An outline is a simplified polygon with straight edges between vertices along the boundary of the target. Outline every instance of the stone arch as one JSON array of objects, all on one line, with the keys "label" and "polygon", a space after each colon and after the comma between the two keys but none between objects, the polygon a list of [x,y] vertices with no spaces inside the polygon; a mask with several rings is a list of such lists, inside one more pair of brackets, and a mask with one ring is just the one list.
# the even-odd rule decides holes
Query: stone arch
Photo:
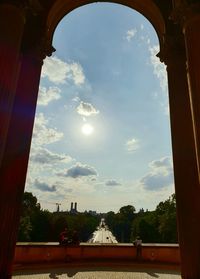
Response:
[{"label": "stone arch", "polygon": [[[165,31],[165,22],[161,12],[155,4],[153,0],[142,0],[144,1],[138,0],[134,1],[126,0],[111,0],[107,1],[103,0],[102,3],[107,2],[124,5],[135,10],[141,14],[148,19],[153,26],[158,36],[160,44],[160,48],[162,48]],[[76,1],[70,0],[65,1],[61,0],[57,0],[54,4],[49,11],[47,18],[46,34],[46,38],[50,46],[52,44],[53,38],[54,33],[57,26],[64,16],[75,9],[85,5],[95,3],[95,0],[80,0]]]},{"label": "stone arch", "polygon": [[[181,272],[182,278],[193,279],[200,278],[199,254],[200,240],[199,236],[200,230],[200,224],[198,220],[200,216],[199,195],[200,195],[199,168],[198,149],[196,136],[198,132],[194,124],[195,112],[193,108],[197,107],[194,102],[191,106],[191,96],[195,92],[190,92],[190,85],[188,82],[188,70],[186,66],[188,62],[192,61],[189,69],[191,73],[190,81],[194,77],[194,88],[200,87],[195,80],[195,69],[199,74],[200,68],[198,64],[199,58],[196,60],[193,53],[196,53],[196,57],[199,57],[199,53],[195,52],[196,39],[200,45],[200,40],[195,37],[197,33],[198,24],[192,24],[188,27],[184,25],[185,13],[191,15],[191,11],[185,2],[180,0],[169,1],[166,5],[155,0],[108,0],[110,1],[101,0],[98,2],[109,2],[123,5],[135,10],[147,18],[154,28],[158,36],[160,47],[160,51],[159,56],[161,61],[165,63],[167,67],[169,96],[170,116],[171,126],[173,157],[175,181],[175,188],[177,204],[177,217],[181,262]],[[95,3],[94,0],[65,0],[56,0],[49,11],[46,22],[46,39],[48,44],[52,45],[54,31],[62,18],[75,9],[85,5]],[[190,4],[194,10],[196,23],[200,21],[199,8],[199,4],[195,5]],[[190,37],[195,41],[190,45]],[[192,181],[192,188],[188,187]],[[198,116],[200,110],[197,109]],[[190,196],[190,202],[187,201]],[[187,135],[184,131],[187,130]]]},{"label": "stone arch", "polygon": [[[48,0],[16,1],[5,0],[0,2],[0,85],[1,107],[6,107],[6,110],[1,110],[0,125],[1,142],[0,147],[0,217],[1,221],[0,230],[0,239],[2,243],[0,251],[0,278],[11,278],[12,263],[20,212],[20,203],[24,187],[37,98],[42,62],[46,55],[51,55],[52,49],[51,45],[55,28],[63,17],[74,9],[84,5],[94,3],[94,0]],[[200,124],[199,120],[200,112],[199,99],[200,84],[199,80],[200,70],[200,32],[199,28],[200,20],[200,5],[199,0],[168,0],[164,1],[152,0],[108,0],[113,3],[121,4],[134,9],[145,16],[154,27],[159,39],[161,51],[159,57],[167,64],[169,92],[173,155],[177,204],[179,239],[181,258],[181,271],[183,278],[192,279],[200,278],[200,267],[199,262],[200,252],[200,205],[199,201],[200,193],[200,163]],[[23,114],[29,110],[29,118]],[[17,118],[15,115],[20,111]],[[104,0],[99,2],[108,2]]]}]

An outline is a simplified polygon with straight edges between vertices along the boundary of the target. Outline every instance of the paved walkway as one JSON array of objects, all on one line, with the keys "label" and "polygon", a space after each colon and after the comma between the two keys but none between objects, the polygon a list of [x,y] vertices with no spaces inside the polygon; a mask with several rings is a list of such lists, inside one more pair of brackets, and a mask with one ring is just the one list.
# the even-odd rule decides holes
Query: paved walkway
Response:
[{"label": "paved walkway", "polygon": [[96,230],[94,231],[92,236],[91,239],[89,239],[88,243],[96,243],[107,244],[111,244],[115,243],[116,244],[118,243],[116,239],[112,233],[108,228],[108,227],[105,222],[104,218],[102,218],[100,223]]},{"label": "paved walkway", "polygon": [[175,270],[169,270],[146,268],[140,267],[142,268],[128,266],[128,267],[123,266],[119,267],[106,267],[98,266],[96,267],[82,267],[54,268],[42,269],[31,271],[15,271],[13,278],[16,279],[62,279],[67,278],[82,279],[142,279],[154,279],[158,278],[163,279],[181,279],[180,272]]}]

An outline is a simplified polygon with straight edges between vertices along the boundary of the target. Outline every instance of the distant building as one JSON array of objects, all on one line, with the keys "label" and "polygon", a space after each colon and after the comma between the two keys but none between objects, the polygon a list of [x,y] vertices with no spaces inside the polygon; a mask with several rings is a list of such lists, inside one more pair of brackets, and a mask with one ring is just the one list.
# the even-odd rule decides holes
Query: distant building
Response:
[{"label": "distant building", "polygon": [[71,203],[70,212],[71,214],[75,214],[78,213],[77,208],[77,202],[73,203],[72,201]]},{"label": "distant building", "polygon": [[98,215],[97,214],[97,212],[95,211],[89,210],[88,213],[94,216]]},{"label": "distant building", "polygon": [[96,216],[97,214],[97,212],[92,210],[88,210],[88,212],[86,209],[85,213],[88,214],[93,215],[91,216]]},{"label": "distant building", "polygon": [[88,241],[88,243],[94,243],[107,244],[118,243],[115,237],[109,229],[105,222],[104,218],[102,218],[100,223],[96,230],[94,232],[92,236]]}]

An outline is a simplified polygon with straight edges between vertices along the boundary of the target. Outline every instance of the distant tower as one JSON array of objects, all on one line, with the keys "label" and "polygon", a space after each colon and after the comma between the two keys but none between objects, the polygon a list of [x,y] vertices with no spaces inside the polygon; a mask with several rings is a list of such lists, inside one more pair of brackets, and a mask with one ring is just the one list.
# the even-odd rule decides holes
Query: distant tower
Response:
[{"label": "distant tower", "polygon": [[60,206],[61,204],[60,203],[56,203],[56,209],[57,207],[56,212],[60,212]]},{"label": "distant tower", "polygon": [[77,212],[77,202],[73,203],[74,202],[71,202],[71,206],[70,213],[72,214],[76,214]]}]

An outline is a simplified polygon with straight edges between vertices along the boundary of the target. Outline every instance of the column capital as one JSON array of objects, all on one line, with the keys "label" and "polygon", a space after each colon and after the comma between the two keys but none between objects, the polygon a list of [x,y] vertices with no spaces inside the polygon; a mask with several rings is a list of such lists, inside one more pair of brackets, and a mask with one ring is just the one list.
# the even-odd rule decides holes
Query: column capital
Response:
[{"label": "column capital", "polygon": [[36,47],[35,49],[38,59],[43,61],[46,57],[47,56],[51,56],[53,52],[55,52],[56,49],[52,46],[51,42],[45,37],[42,37],[39,43]]},{"label": "column capital", "polygon": [[31,11],[34,15],[36,15],[42,11],[43,9],[43,8],[39,0],[2,0],[0,4],[4,4],[13,5],[17,7],[22,8],[22,9]]},{"label": "column capital", "polygon": [[174,7],[174,8],[170,16],[170,19],[176,24],[180,24],[183,28],[192,20],[198,17],[200,17],[200,5],[199,1],[198,1],[192,0],[194,1],[185,1],[182,3]]},{"label": "column capital", "polygon": [[168,69],[168,67],[176,66],[178,61],[186,64],[186,59],[184,41],[183,34],[182,34],[179,32],[175,32],[174,34],[166,35],[164,37],[163,43],[161,46],[160,52],[156,55],[158,56],[161,62],[164,62]]},{"label": "column capital", "polygon": [[1,0],[0,5],[0,6],[3,5],[9,7],[14,7],[19,10],[20,13],[25,23],[27,22],[27,18],[31,15],[34,16],[34,17],[39,15],[42,14],[43,10],[43,9],[42,5],[41,5],[39,0]]},{"label": "column capital", "polygon": [[0,4],[0,5],[4,5],[13,6],[19,9],[24,20],[24,24],[27,20],[27,16],[28,18],[31,14],[33,16],[37,16],[41,14],[42,14],[43,10],[43,6],[41,5],[39,0],[2,0]]},{"label": "column capital", "polygon": [[35,61],[36,63],[43,64],[43,60],[47,57],[45,56],[51,56],[55,49],[52,45],[51,42],[44,37],[43,37],[39,40],[38,40],[37,44],[29,48],[23,50],[22,54],[26,56],[30,56],[32,57],[32,61]]}]

